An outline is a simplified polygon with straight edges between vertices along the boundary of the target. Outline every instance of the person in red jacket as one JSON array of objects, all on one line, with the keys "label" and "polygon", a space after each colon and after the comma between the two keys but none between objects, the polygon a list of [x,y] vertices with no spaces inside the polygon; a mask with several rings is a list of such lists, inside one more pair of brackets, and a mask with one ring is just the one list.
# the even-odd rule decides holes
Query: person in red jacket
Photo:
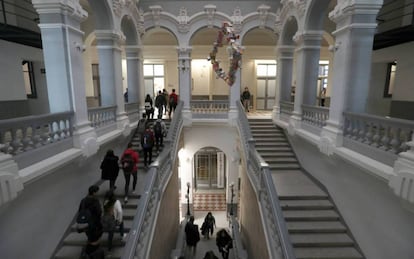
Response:
[{"label": "person in red jacket", "polygon": [[135,193],[135,190],[137,182],[137,170],[138,172],[137,164],[139,161],[139,157],[138,153],[134,150],[132,148],[132,143],[129,143],[126,150],[123,153],[121,157],[122,168],[124,173],[125,181],[125,193],[124,202],[127,203],[128,201],[129,186],[131,174],[133,176],[132,193]]}]

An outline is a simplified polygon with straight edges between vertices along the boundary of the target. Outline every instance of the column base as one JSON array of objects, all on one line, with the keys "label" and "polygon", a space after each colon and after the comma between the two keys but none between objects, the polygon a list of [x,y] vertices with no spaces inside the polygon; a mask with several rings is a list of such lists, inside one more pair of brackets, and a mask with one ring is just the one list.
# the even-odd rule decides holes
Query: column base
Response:
[{"label": "column base", "polygon": [[16,198],[23,189],[23,183],[18,174],[19,172],[18,166],[11,155],[0,153],[0,191],[1,189],[0,196],[0,207],[12,200]]},{"label": "column base", "polygon": [[77,129],[73,134],[74,147],[77,148],[81,149],[84,157],[89,157],[97,153],[98,149],[99,149],[99,145],[97,142],[97,136],[95,130],[87,124],[88,125],[83,125],[81,126],[77,125],[76,127]]},{"label": "column base", "polygon": [[280,118],[280,106],[273,106],[272,115],[272,120],[274,121],[278,121],[282,120]]},{"label": "column base", "polygon": [[235,126],[237,125],[237,122],[239,114],[237,109],[234,105],[234,110],[233,108],[229,109],[228,113],[228,117],[229,119],[230,125]]},{"label": "column base", "polygon": [[296,114],[294,113],[289,119],[288,130],[288,134],[293,136],[294,135],[296,134],[296,130],[301,129],[301,121],[302,119],[300,114]]},{"label": "column base", "polygon": [[188,108],[184,108],[183,106],[182,112],[183,122],[183,126],[188,126],[192,125],[192,113],[190,109]]},{"label": "column base", "polygon": [[341,147],[343,143],[343,132],[340,126],[328,121],[326,126],[322,129],[320,137],[320,141],[318,145],[319,150],[324,154],[329,156],[333,154],[336,147]]},{"label": "column base", "polygon": [[117,128],[118,130],[122,131],[123,136],[126,137],[130,135],[131,131],[130,122],[128,117],[124,111],[123,113],[121,113],[117,114],[117,120],[116,118]]},{"label": "column base", "polygon": [[[414,184],[414,150],[410,150],[406,152],[400,153],[398,158],[394,165],[394,170],[395,176],[390,177],[389,184],[390,188],[394,191],[394,194],[398,196],[402,201],[406,208],[414,212],[414,190],[412,187]],[[410,142],[409,144],[413,149],[414,145],[414,142]]]}]

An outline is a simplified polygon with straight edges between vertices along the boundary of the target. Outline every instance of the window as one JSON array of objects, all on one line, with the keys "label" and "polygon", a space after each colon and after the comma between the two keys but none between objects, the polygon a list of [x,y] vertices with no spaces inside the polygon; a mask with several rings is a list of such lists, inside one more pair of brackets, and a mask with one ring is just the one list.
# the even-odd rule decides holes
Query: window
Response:
[{"label": "window", "polygon": [[25,86],[25,90],[28,98],[37,98],[36,89],[35,83],[33,66],[33,62],[25,60],[23,61],[22,62],[22,67],[24,82]]},{"label": "window", "polygon": [[164,65],[162,64],[144,64],[144,68],[143,70],[146,83],[146,85],[145,94],[149,94],[152,96],[156,96],[158,92],[158,91],[162,91],[165,87],[164,80]]},{"label": "window", "polygon": [[387,98],[391,98],[392,96],[393,91],[395,83],[395,76],[397,67],[397,63],[396,62],[392,62],[387,64],[387,74],[384,91],[384,97]]},{"label": "window", "polygon": [[329,66],[329,62],[327,61],[320,61],[319,66],[319,73],[320,87],[320,91],[322,91],[322,89],[326,89],[328,85],[328,78]]}]

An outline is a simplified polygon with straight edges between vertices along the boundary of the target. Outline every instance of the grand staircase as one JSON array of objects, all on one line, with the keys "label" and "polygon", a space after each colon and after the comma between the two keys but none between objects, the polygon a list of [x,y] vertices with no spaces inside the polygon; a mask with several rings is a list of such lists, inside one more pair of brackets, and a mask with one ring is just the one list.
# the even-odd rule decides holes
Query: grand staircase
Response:
[{"label": "grand staircase", "polygon": [[[136,214],[141,195],[139,195],[139,181],[143,179],[144,170],[143,155],[141,151],[140,140],[140,135],[136,131],[131,140],[134,150],[138,151],[140,155],[138,166],[138,174],[137,193],[133,194],[131,188],[129,194],[129,201],[125,204],[123,200],[124,196],[124,177],[121,169],[116,183],[117,188],[115,191],[116,198],[121,201],[123,209],[124,232],[127,234],[127,238],[123,240],[122,241],[118,228],[114,235],[111,252],[107,250],[107,233],[104,233],[101,238],[100,245],[105,250],[105,258],[120,259],[123,253],[123,250]],[[81,258],[82,251],[86,245],[87,239],[85,233],[78,233],[76,229],[75,218],[74,218],[58,246],[52,258],[57,259],[77,259]],[[104,183],[100,182],[96,183],[101,186],[98,195],[102,205],[105,193],[109,188],[109,184],[106,180]],[[159,156],[154,143],[152,162]],[[169,128],[170,121],[164,119],[167,129]],[[132,176],[131,178],[130,189],[132,184]]]},{"label": "grand staircase", "polygon": [[301,259],[363,259],[364,257],[362,253],[344,222],[326,190],[317,182],[308,175],[301,167],[287,139],[283,130],[275,126],[270,119],[249,119],[249,122],[252,134],[256,142],[256,150],[269,165],[277,192],[296,258]]}]

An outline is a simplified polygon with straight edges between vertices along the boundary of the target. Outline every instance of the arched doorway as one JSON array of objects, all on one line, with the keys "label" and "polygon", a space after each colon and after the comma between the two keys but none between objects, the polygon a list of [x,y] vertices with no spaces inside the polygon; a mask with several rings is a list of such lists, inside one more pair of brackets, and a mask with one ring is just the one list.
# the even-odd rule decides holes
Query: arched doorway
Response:
[{"label": "arched doorway", "polygon": [[217,189],[221,189],[225,187],[226,163],[225,154],[221,150],[214,147],[206,147],[199,150],[194,156],[194,163],[195,181],[194,185],[196,190]]}]

